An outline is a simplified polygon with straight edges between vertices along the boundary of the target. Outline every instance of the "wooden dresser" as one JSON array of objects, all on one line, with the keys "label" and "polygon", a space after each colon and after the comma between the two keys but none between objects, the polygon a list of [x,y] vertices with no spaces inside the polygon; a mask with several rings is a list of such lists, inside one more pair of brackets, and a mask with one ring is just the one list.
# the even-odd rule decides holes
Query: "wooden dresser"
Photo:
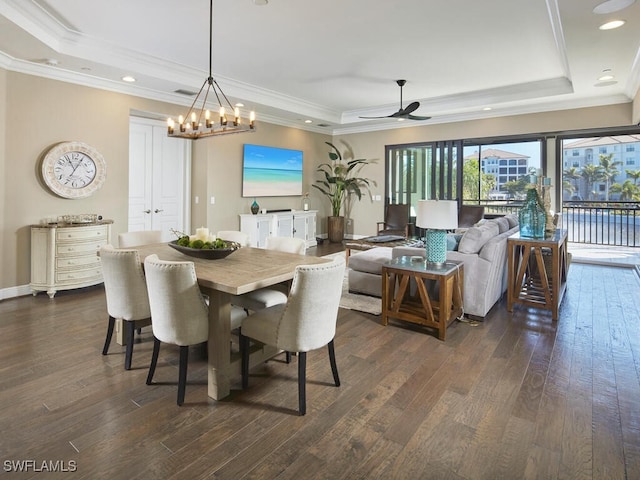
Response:
[{"label": "wooden dresser", "polygon": [[111,220],[104,220],[93,223],[87,224],[63,224],[31,225],[31,280],[30,287],[34,296],[40,291],[45,291],[52,299],[57,291],[85,287],[98,284],[103,281],[101,267],[97,253],[101,246],[111,242]]}]

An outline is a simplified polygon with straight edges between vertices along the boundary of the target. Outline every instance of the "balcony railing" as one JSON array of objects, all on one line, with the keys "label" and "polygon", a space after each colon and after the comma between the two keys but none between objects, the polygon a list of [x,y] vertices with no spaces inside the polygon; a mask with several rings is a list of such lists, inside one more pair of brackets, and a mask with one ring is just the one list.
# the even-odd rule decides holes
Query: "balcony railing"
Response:
[{"label": "balcony railing", "polygon": [[[561,222],[562,228],[567,230],[569,242],[589,244],[624,246],[633,247],[640,247],[640,202],[571,201],[563,204]],[[523,204],[523,200],[465,200],[464,203],[468,205],[485,205],[485,216],[500,215],[511,213],[518,213]]]}]

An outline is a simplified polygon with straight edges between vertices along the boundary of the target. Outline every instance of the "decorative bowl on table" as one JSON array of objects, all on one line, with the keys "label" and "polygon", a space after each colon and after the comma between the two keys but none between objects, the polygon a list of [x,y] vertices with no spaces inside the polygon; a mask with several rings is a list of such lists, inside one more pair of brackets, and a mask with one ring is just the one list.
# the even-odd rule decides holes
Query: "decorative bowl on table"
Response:
[{"label": "decorative bowl on table", "polygon": [[221,248],[213,248],[209,249],[205,248],[195,248],[179,245],[177,240],[169,242],[169,246],[186,255],[206,259],[221,259],[226,257],[241,247],[238,242],[224,241],[225,246]]}]

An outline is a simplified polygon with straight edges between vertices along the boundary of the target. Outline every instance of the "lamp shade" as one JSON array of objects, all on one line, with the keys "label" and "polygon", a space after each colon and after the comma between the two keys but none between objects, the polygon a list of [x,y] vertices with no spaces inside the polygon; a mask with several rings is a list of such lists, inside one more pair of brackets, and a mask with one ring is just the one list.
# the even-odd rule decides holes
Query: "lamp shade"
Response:
[{"label": "lamp shade", "polygon": [[417,207],[416,226],[423,229],[446,230],[454,229],[458,227],[457,201],[449,200],[420,200]]}]

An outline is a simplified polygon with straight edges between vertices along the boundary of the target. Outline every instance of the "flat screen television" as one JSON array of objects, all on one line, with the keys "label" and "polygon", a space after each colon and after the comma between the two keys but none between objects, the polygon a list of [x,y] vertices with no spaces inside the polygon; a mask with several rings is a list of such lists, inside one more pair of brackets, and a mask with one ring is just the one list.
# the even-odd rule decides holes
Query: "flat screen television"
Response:
[{"label": "flat screen television", "polygon": [[242,197],[302,196],[303,178],[303,152],[298,150],[248,144],[244,144],[243,167]]}]

